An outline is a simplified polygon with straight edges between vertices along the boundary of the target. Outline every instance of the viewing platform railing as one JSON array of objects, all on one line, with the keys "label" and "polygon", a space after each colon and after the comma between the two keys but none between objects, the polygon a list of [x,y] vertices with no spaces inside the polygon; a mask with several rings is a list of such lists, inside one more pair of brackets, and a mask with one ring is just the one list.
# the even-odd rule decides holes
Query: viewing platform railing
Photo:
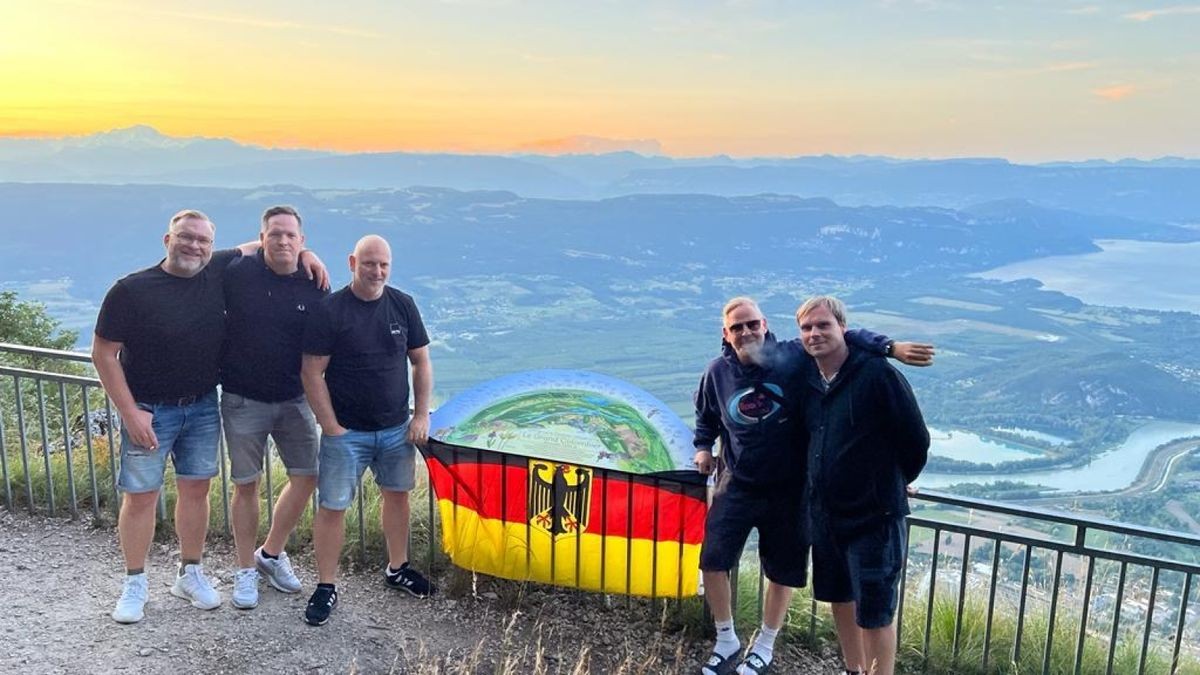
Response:
[{"label": "viewing platform railing", "polygon": [[[916,494],[908,523],[909,543],[901,585],[898,628],[902,658],[931,672],[1152,673],[1200,672],[1196,645],[1200,644],[1200,536],[1163,530],[1012,503],[971,498],[930,491]],[[94,519],[115,518],[119,505],[114,412],[85,354],[0,343],[0,469],[5,509],[76,518],[89,511]],[[214,482],[213,504],[219,529],[229,536],[231,487],[223,438],[219,480]],[[812,640],[831,634],[828,610],[812,601],[797,621]],[[359,557],[367,560],[365,496],[360,488],[356,507]],[[430,563],[434,560],[437,512],[432,491],[428,491],[427,532]],[[268,519],[275,494],[272,463],[268,461],[264,477]],[[166,490],[160,496],[159,518],[165,517]],[[758,570],[750,552],[743,569]],[[761,616],[762,583],[759,575],[757,611]]]}]

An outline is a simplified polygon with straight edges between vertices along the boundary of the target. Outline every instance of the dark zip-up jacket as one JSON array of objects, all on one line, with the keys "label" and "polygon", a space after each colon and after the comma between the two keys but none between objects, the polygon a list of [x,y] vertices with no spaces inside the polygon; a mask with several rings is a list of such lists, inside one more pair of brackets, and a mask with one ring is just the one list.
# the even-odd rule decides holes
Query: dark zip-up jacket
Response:
[{"label": "dark zip-up jacket", "polygon": [[[722,355],[710,362],[701,379],[695,398],[695,446],[710,448],[719,437],[727,476],[744,484],[759,486],[795,485],[798,490],[804,485],[807,432],[803,421],[804,409],[801,404],[805,378],[817,368],[798,340],[780,342],[768,331],[763,344],[764,365],[741,364],[731,344],[722,341]],[[860,329],[847,332],[847,342],[874,353],[884,355],[889,341],[887,336]]]},{"label": "dark zip-up jacket", "polygon": [[811,514],[845,535],[860,532],[885,519],[901,517],[909,513],[906,486],[917,478],[927,461],[930,438],[915,397],[906,379],[887,361],[851,346],[849,356],[826,391],[819,369],[815,368],[806,379],[806,421],[810,436],[808,452],[808,480]]}]

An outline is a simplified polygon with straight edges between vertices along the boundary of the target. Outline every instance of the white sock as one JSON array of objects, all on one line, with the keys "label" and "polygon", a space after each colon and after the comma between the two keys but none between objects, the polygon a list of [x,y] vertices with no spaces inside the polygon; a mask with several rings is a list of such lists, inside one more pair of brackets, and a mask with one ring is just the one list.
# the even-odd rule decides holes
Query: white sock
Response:
[{"label": "white sock", "polygon": [[[770,664],[773,658],[773,646],[780,629],[778,628],[771,628],[764,624],[760,628],[758,635],[751,648],[751,653],[756,654],[767,664]],[[742,675],[749,675],[753,672],[747,669],[739,668],[738,673]]]},{"label": "white sock", "polygon": [[716,632],[716,641],[714,647],[714,651],[724,657],[727,657],[738,652],[741,648],[741,644],[734,628],[734,621],[732,619],[723,622],[719,621],[715,622]]}]

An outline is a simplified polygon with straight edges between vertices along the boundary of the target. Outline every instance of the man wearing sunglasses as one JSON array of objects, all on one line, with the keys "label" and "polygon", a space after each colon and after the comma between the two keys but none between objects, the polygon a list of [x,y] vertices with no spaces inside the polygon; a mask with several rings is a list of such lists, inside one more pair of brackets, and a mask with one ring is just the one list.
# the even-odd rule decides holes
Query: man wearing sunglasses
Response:
[{"label": "man wearing sunglasses", "polygon": [[[773,657],[774,640],[782,625],[793,590],[806,584],[808,551],[804,481],[807,436],[799,396],[804,375],[816,368],[798,341],[777,342],[756,302],[748,297],[734,297],[723,307],[722,355],[708,364],[696,394],[695,461],[700,472],[711,473],[715,467],[712,446],[720,438],[722,467],[708,516],[700,563],[707,601],[716,623],[717,641],[701,672],[705,675],[750,674],[767,672]],[[758,529],[760,561],[767,580],[762,627],[747,657],[738,664],[742,646],[733,624],[729,571],[735,566],[751,529]],[[931,344],[894,343],[884,336],[861,330],[846,334],[851,345],[880,356],[891,355],[911,365],[930,365],[933,353]]]}]

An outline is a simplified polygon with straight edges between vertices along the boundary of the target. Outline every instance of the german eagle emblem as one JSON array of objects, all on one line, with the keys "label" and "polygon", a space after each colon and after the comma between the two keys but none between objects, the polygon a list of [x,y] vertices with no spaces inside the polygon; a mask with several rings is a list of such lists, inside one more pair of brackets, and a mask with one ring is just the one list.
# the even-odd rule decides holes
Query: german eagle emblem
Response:
[{"label": "german eagle emblem", "polygon": [[530,460],[528,500],[527,508],[529,520],[532,526],[549,532],[552,537],[564,534],[579,534],[588,528],[590,506],[591,469],[565,464],[551,463],[544,460]]}]

